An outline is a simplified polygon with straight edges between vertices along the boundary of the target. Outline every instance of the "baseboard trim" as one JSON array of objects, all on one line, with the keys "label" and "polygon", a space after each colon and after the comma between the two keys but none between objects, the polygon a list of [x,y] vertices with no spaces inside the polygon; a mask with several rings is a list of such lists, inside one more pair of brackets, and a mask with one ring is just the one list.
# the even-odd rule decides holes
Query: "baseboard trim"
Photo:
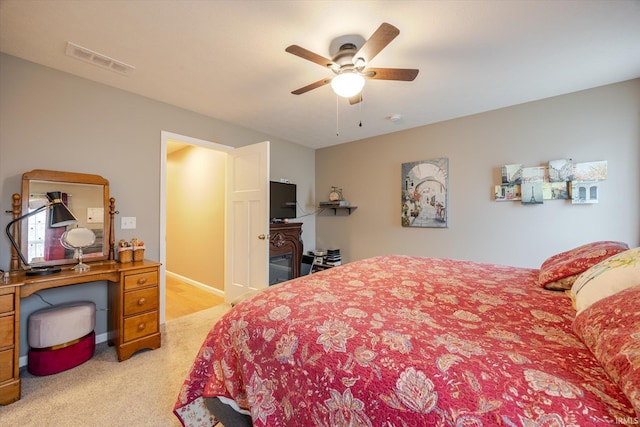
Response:
[{"label": "baseboard trim", "polygon": [[218,289],[212,287],[205,284],[183,276],[176,273],[171,272],[167,270],[165,273],[166,275],[183,282],[188,284],[199,288],[203,290],[224,298],[224,292]]}]

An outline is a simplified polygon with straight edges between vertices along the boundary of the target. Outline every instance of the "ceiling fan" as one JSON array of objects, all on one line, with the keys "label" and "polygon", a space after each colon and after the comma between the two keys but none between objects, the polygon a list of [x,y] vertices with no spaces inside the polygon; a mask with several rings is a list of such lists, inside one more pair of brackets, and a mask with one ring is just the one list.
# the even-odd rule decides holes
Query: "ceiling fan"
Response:
[{"label": "ceiling fan", "polygon": [[362,100],[361,92],[364,85],[365,79],[405,81],[413,81],[420,70],[417,69],[381,68],[368,67],[369,62],[392,41],[400,33],[399,29],[389,23],[382,23],[369,39],[359,48],[354,43],[346,42],[340,46],[337,52],[331,60],[297,45],[292,45],[286,48],[287,52],[328,68],[333,72],[335,76],[325,78],[290,92],[296,95],[302,94],[330,83],[334,91],[340,96],[348,98],[351,104],[356,104]]}]

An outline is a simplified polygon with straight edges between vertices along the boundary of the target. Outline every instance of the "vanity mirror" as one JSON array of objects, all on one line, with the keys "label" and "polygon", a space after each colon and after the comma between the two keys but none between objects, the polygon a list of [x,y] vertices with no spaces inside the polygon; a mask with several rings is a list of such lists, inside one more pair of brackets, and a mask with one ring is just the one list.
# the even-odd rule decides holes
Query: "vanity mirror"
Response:
[{"label": "vanity mirror", "polygon": [[115,200],[109,198],[109,181],[98,175],[42,170],[33,170],[22,175],[21,211],[22,215],[32,212],[47,203],[47,193],[58,192],[62,201],[76,218],[77,222],[65,227],[52,227],[49,223],[49,210],[45,210],[26,219],[19,225],[20,249],[24,258],[30,266],[36,267],[74,263],[74,250],[62,244],[61,239],[65,232],[74,228],[83,228],[91,230],[95,236],[95,242],[83,249],[83,260],[90,261],[112,259],[113,231],[111,225],[114,212]]}]

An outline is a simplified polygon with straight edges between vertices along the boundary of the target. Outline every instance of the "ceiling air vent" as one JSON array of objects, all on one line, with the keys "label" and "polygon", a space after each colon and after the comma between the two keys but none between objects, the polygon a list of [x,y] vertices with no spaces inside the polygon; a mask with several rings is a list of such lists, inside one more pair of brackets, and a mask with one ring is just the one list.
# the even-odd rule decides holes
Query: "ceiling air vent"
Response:
[{"label": "ceiling air vent", "polygon": [[118,61],[105,55],[95,52],[86,48],[68,41],[66,49],[66,54],[75,58],[92,64],[124,75],[128,75],[135,70],[135,67],[120,61]]}]

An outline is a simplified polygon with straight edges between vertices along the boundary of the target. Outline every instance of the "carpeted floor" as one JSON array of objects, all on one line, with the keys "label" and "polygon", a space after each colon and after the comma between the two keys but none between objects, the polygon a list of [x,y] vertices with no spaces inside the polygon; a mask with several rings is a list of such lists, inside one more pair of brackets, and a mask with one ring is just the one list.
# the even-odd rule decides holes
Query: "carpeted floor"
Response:
[{"label": "carpeted floor", "polygon": [[207,332],[216,321],[231,308],[224,304],[167,322],[162,333],[162,348],[152,351],[144,351],[137,353],[129,360],[119,363],[114,349],[105,343],[97,345],[94,357],[80,366],[58,374],[42,377],[33,376],[25,370],[21,371],[22,385],[22,399],[8,406],[0,406],[0,426],[75,426],[79,427],[136,426],[180,426],[179,420],[171,413],[180,388]]}]

